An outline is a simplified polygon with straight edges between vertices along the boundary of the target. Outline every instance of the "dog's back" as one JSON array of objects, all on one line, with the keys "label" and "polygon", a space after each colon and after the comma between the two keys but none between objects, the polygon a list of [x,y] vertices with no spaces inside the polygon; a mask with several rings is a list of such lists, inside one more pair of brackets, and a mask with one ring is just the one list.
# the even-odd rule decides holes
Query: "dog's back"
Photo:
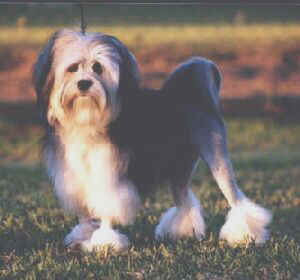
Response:
[{"label": "dog's back", "polygon": [[[143,194],[148,191],[152,191],[156,184],[160,184],[167,180],[175,180],[177,174],[181,174],[186,165],[190,168],[190,160],[198,156],[199,152],[193,142],[193,135],[197,129],[197,125],[194,121],[203,113],[210,112],[219,115],[220,108],[219,107],[218,96],[215,96],[216,100],[207,92],[212,90],[206,86],[215,86],[219,87],[221,78],[219,73],[212,63],[212,69],[205,71],[200,67],[207,67],[209,61],[197,58],[192,58],[182,65],[172,73],[160,90],[141,89],[140,91],[132,95],[132,99],[122,102],[123,106],[122,111],[117,121],[111,125],[111,135],[113,140],[120,149],[129,152],[129,157],[128,176]],[[208,83],[211,77],[214,83]]]},{"label": "dog's back", "polygon": [[122,112],[117,120],[110,126],[110,134],[114,143],[118,146],[120,150],[128,153],[129,157],[129,162],[127,175],[135,184],[143,195],[152,190],[156,186],[169,178],[170,173],[174,171],[172,167],[178,157],[177,153],[181,150],[185,149],[188,144],[188,128],[186,115],[173,102],[172,98],[170,99],[159,90],[142,89],[128,105]]}]

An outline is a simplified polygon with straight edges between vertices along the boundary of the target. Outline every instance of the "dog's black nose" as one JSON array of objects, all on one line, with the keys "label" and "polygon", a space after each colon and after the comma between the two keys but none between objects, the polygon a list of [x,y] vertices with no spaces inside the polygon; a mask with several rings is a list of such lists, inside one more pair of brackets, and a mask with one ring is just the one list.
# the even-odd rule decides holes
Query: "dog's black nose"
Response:
[{"label": "dog's black nose", "polygon": [[78,89],[81,91],[85,91],[89,89],[93,83],[91,80],[80,80],[78,83]]}]

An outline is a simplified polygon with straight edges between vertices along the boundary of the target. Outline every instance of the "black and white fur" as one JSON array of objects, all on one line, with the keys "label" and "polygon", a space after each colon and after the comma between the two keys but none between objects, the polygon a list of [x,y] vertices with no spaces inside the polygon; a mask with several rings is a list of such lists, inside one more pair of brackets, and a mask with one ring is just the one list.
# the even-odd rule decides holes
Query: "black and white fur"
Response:
[{"label": "black and white fur", "polygon": [[[236,185],[226,146],[226,132],[220,109],[219,96],[221,77],[216,65],[207,59],[199,57],[192,58],[180,65],[168,78],[160,90],[143,89],[139,87],[139,75],[135,58],[121,42],[112,36],[99,33],[82,33],[69,30],[62,30],[55,33],[41,52],[34,68],[34,81],[41,118],[45,128],[45,145],[44,154],[48,172],[58,197],[65,209],[78,216],[80,222],[65,239],[65,243],[71,246],[78,245],[89,251],[108,244],[118,250],[126,249],[129,243],[126,236],[113,229],[114,224],[126,225],[133,222],[140,203],[139,195],[150,193],[163,182],[169,182],[174,200],[175,206],[165,212],[155,230],[155,238],[160,239],[167,237],[176,239],[186,236],[194,236],[200,241],[205,234],[205,225],[200,204],[190,188],[191,177],[200,157],[206,162],[231,208],[225,224],[221,230],[220,236],[232,244],[252,239],[257,243],[263,243],[267,238],[266,225],[272,220],[269,212],[251,202]],[[100,224],[94,220],[101,220]]]}]

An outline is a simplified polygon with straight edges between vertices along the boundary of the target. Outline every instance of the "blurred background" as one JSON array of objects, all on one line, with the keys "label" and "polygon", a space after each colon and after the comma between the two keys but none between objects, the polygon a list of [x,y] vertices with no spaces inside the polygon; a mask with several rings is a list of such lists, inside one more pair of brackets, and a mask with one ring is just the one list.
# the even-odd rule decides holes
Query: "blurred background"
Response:
[{"label": "blurred background", "polygon": [[[136,57],[141,71],[143,86],[159,88],[167,75],[177,64],[194,55],[206,56],[219,66],[223,76],[221,96],[224,113],[227,120],[231,136],[230,147],[232,151],[265,153],[272,154],[281,151],[290,151],[295,156],[300,138],[298,127],[300,99],[300,6],[284,5],[195,5],[166,4],[160,5],[146,4],[104,4],[85,4],[84,12],[89,31],[100,31],[116,36],[129,47]],[[0,163],[38,162],[37,142],[41,135],[35,103],[35,97],[31,81],[32,66],[39,52],[53,31],[67,27],[79,29],[80,23],[80,10],[78,4],[0,4],[0,146]]]}]

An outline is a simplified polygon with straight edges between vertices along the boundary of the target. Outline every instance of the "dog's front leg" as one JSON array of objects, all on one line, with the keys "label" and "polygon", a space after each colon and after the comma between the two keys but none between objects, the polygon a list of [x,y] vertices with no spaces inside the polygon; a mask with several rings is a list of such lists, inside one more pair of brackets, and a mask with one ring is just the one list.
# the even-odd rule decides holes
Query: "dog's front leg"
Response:
[{"label": "dog's front leg", "polygon": [[85,241],[90,239],[94,231],[100,226],[99,223],[98,223],[91,219],[85,218],[79,218],[79,224],[75,226],[69,234],[65,237],[64,242],[65,245],[72,248],[78,246],[79,246]]},{"label": "dog's front leg", "polygon": [[82,249],[90,252],[94,250],[99,250],[102,248],[107,246],[112,248],[113,250],[117,251],[121,251],[127,249],[129,245],[129,241],[126,235],[122,234],[118,231],[113,229],[112,222],[113,221],[107,220],[102,220],[99,228],[92,232],[91,237],[85,241],[81,242],[81,247]]},{"label": "dog's front leg", "polygon": [[82,218],[79,220],[79,224],[75,226],[69,234],[65,237],[64,241],[65,245],[71,248],[79,247],[84,250],[90,252],[94,250],[98,250],[106,246],[112,247],[114,250],[119,251],[126,249],[129,245],[129,241],[126,236],[113,229],[112,222],[109,220],[103,220],[99,223],[92,219]]},{"label": "dog's front leg", "polygon": [[88,251],[98,250],[106,246],[112,247],[116,251],[121,251],[128,248],[129,244],[128,238],[113,228],[113,224],[118,224],[127,225],[132,223],[135,219],[136,212],[140,204],[139,198],[133,185],[128,181],[117,182],[117,186],[107,189],[101,192],[96,200],[89,199],[91,208],[96,216],[101,220],[100,226],[91,232],[90,238],[86,239],[80,243],[82,249]]}]

